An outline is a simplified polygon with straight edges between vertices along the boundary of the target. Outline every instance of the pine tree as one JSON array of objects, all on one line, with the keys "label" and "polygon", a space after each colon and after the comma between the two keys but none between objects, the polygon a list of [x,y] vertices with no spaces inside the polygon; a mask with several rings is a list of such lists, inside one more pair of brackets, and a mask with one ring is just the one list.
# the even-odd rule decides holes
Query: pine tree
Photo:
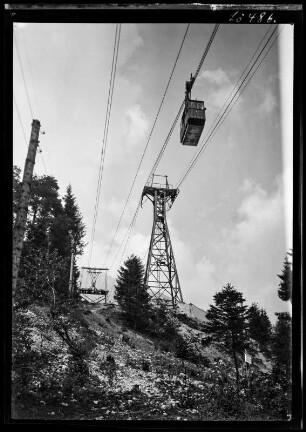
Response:
[{"label": "pine tree", "polygon": [[204,324],[203,329],[207,335],[212,337],[214,341],[218,343],[219,347],[225,352],[231,355],[234,361],[236,372],[237,385],[239,381],[238,353],[243,354],[244,350],[249,347],[246,334],[248,315],[249,317],[248,307],[243,304],[245,301],[242,294],[235,289],[229,282],[220,292],[216,293],[213,297],[215,305],[210,305],[206,315],[207,322]]},{"label": "pine tree", "polygon": [[125,318],[128,324],[135,329],[143,329],[147,324],[150,313],[150,296],[143,282],[144,276],[144,268],[140,258],[133,255],[128,258],[118,271],[118,275],[115,284],[115,293],[114,298],[118,303],[122,309]]},{"label": "pine tree", "polygon": [[264,309],[260,309],[256,303],[253,303],[249,309],[249,322],[248,320],[249,328],[249,337],[255,340],[259,345],[260,350],[265,354],[269,354],[269,351],[272,334],[272,325],[270,320],[265,310]]},{"label": "pine tree", "polygon": [[291,368],[292,346],[292,323],[291,318],[288,312],[283,312],[281,313],[276,313],[277,321],[275,325],[272,340],[272,360],[274,371],[279,378],[283,378],[286,382],[290,381],[291,377]]},{"label": "pine tree", "polygon": [[290,300],[291,303],[292,301],[292,263],[288,260],[288,255],[292,256],[292,253],[287,253],[287,254],[284,261],[283,266],[282,274],[277,276],[281,279],[281,280],[279,284],[278,295],[281,300],[286,301]]},{"label": "pine tree", "polygon": [[74,238],[76,250],[76,255],[81,255],[83,251],[84,245],[82,240],[85,235],[85,226],[83,222],[83,219],[78,206],[76,202],[76,199],[72,192],[72,188],[70,184],[69,184],[66,191],[66,195],[64,197],[64,213],[67,218],[68,224],[68,231],[70,231],[73,238]]}]

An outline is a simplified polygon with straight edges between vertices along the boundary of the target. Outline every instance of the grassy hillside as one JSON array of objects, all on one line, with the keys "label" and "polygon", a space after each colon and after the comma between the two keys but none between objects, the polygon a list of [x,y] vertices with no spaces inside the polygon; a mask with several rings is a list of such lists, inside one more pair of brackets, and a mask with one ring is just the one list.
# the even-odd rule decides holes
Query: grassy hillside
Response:
[{"label": "grassy hillside", "polygon": [[[206,344],[199,320],[181,316],[180,333],[186,343],[172,350],[172,334],[167,341],[136,332],[125,327],[119,308],[114,306],[86,304],[82,302],[67,314],[63,313],[55,319],[51,317],[48,308],[36,305],[19,314],[18,318],[23,324],[24,331],[28,330],[19,344],[22,348],[27,340],[28,346],[14,359],[13,379],[12,418],[20,419],[152,420],[277,420],[279,416],[274,409],[268,409],[261,397],[265,396],[270,405],[269,394],[259,396],[260,387],[267,387],[268,380],[262,372],[268,365],[264,358],[258,359],[257,364],[247,371],[241,361],[241,383],[239,391],[235,385],[235,376],[232,361],[219,351],[217,343]],[[67,329],[68,339],[63,329]]]}]

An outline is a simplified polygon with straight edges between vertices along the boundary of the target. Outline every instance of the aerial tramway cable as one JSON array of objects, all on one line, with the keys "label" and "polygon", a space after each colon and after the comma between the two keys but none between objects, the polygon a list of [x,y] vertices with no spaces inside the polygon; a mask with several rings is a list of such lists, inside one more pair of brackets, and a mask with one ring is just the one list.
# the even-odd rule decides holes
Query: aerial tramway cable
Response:
[{"label": "aerial tramway cable", "polygon": [[140,168],[142,164],[144,157],[148,147],[158,118],[168,90],[175,69],[182,49],[184,43],[189,29],[190,24],[188,24],[183,37],[178,53],[176,57],[174,65],[170,74],[170,76],[159,107],[152,127],[145,147],[141,158],[134,178],[121,214],[114,234],[107,253],[106,257],[104,261],[107,262],[109,255],[119,228],[124,214],[129,200],[133,189],[135,184],[136,179],[139,173]]},{"label": "aerial tramway cable", "polygon": [[[14,36],[13,36],[17,54],[19,64],[22,76],[24,86],[27,97],[27,100],[30,113],[32,120],[34,119],[33,111],[32,106],[30,99],[27,85],[26,81],[19,48],[17,38],[14,32]],[[23,134],[27,147],[28,147],[27,139],[26,138],[24,128],[22,122],[21,117],[16,100],[15,96],[13,95],[14,102]],[[44,160],[40,149],[40,152],[39,152],[42,162],[45,173],[47,176],[47,172]],[[32,78],[32,83],[34,91],[35,92],[33,81],[33,79]],[[29,68],[30,70],[30,64],[28,58]],[[36,101],[37,109],[38,112],[38,105]]]},{"label": "aerial tramway cable", "polygon": [[18,44],[17,39],[14,32],[14,40],[17,54],[20,67],[22,75],[24,85],[27,97],[28,104],[32,120],[34,118],[33,113],[33,112],[30,100],[27,86],[24,74],[24,72],[21,60]]},{"label": "aerial tramway cable", "polygon": [[[263,43],[270,29],[270,27],[268,31],[265,35],[256,51],[247,66],[244,70],[241,76],[235,85],[231,93],[227,99],[228,100],[235,90],[234,94],[231,98],[229,102],[223,110],[224,104],[215,121],[207,134],[208,136],[202,140],[202,146],[186,167],[177,184],[178,189],[182,184],[202,154],[210,141],[222,124],[249,83],[259,67],[269,52],[276,41],[279,35],[277,35],[275,39],[270,46],[260,61],[259,60],[273,36],[277,30],[278,26],[276,26],[255,59],[252,64],[252,60],[259,49],[259,48]],[[244,75],[246,71],[250,64],[251,66],[245,76]],[[258,61],[259,62],[255,70],[251,73],[255,66]]]},{"label": "aerial tramway cable", "polygon": [[110,119],[115,78],[120,39],[121,28],[121,24],[117,24],[116,27],[115,38],[113,52],[111,72],[108,97],[106,114],[105,119],[104,132],[101,152],[97,186],[96,195],[94,214],[93,221],[91,237],[89,255],[88,266],[90,266],[92,255],[97,217],[99,204],[102,179],[105,157],[107,143],[108,131]]},{"label": "aerial tramway cable", "polygon": [[[277,25],[262,48],[260,48],[264,42],[271,28],[271,26],[265,35],[242,74],[240,78],[234,87],[231,93],[227,99],[235,92],[227,106],[217,117],[209,132],[209,135],[200,149],[184,171],[176,187],[180,187],[205,149],[208,142],[214,135],[221,126],[223,122],[236,103],[240,96],[247,86],[275,43],[279,35],[277,35],[263,56],[262,55],[276,31],[278,27]],[[130,236],[131,229],[135,222],[140,204],[139,203],[128,230]],[[252,64],[245,76],[243,76],[254,58],[259,49],[261,50]],[[157,166],[155,161],[154,167]],[[234,98],[238,95],[238,98]],[[151,174],[153,172],[152,168]],[[236,86],[237,90],[235,91]],[[121,249],[122,244],[120,246]]]},{"label": "aerial tramway cable", "polygon": [[[151,176],[155,173],[161,159],[165,151],[169,141],[171,137],[177,122],[179,119],[185,103],[185,99],[184,99],[175,118],[168,135],[156,159],[152,169],[148,177],[147,182],[148,182]],[[217,31],[220,25],[218,23],[214,28],[200,61],[191,84],[191,89],[197,77],[205,59],[213,41]]]},{"label": "aerial tramway cable", "polygon": [[[185,100],[184,100],[181,105],[178,112],[172,125],[165,141],[156,159],[148,177],[147,182],[149,181],[150,177],[154,174],[166,148],[174,130],[174,129],[183,109]],[[135,212],[131,222],[123,239],[117,251],[117,253],[111,267],[113,266],[115,262],[120,250],[122,247],[127,236],[127,239],[124,251],[125,252],[130,236],[132,229],[135,224],[140,206],[141,206],[141,199],[138,204]],[[219,27],[218,23],[214,28],[200,61],[196,71],[192,85],[193,85],[197,77],[205,59],[210,48],[217,31]],[[183,44],[188,29],[188,27],[183,38]],[[120,262],[121,264],[122,257]]]}]

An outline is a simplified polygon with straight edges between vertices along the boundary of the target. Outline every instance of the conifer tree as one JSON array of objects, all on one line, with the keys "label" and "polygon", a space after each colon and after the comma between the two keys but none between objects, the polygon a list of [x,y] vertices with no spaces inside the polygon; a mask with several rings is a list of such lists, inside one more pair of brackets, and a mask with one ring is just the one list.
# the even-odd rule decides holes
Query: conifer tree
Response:
[{"label": "conifer tree", "polygon": [[249,319],[248,323],[249,327],[249,337],[255,340],[259,344],[259,348],[264,354],[269,354],[269,351],[272,334],[272,325],[270,320],[266,312],[263,308],[259,309],[258,305],[254,302],[249,309]]},{"label": "conifer tree", "polygon": [[73,238],[74,238],[76,249],[76,255],[81,255],[83,251],[84,245],[83,240],[85,233],[85,226],[82,220],[83,219],[78,206],[76,202],[76,199],[72,192],[72,188],[70,184],[69,184],[66,191],[66,195],[64,197],[64,213],[67,218],[68,222],[68,231],[70,231]]},{"label": "conifer tree", "polygon": [[215,305],[210,305],[206,315],[207,322],[204,324],[203,329],[205,333],[213,338],[212,340],[218,343],[219,347],[225,352],[231,355],[234,361],[236,372],[237,385],[239,382],[239,376],[238,353],[243,354],[244,350],[249,347],[246,334],[247,326],[247,322],[249,314],[247,306],[243,304],[245,300],[242,294],[235,289],[229,282],[220,292],[216,293],[213,297]]},{"label": "conifer tree", "polygon": [[143,282],[144,278],[144,268],[140,258],[132,255],[125,261],[124,265],[120,267],[115,284],[115,293],[114,298],[121,307],[125,318],[128,324],[135,329],[143,329],[146,325],[148,321],[150,312],[150,296]]},{"label": "conifer tree", "polygon": [[276,313],[277,319],[274,329],[272,340],[272,354],[273,360],[272,360],[274,371],[279,378],[284,378],[286,382],[290,381],[291,377],[291,368],[292,346],[292,325],[291,318],[288,312],[282,312],[280,313]]},{"label": "conifer tree", "polygon": [[291,303],[292,301],[292,263],[288,260],[288,255],[293,256],[291,255],[293,254],[288,252],[284,260],[282,274],[277,276],[281,279],[281,280],[279,284],[278,295],[281,300],[286,301],[290,300]]}]

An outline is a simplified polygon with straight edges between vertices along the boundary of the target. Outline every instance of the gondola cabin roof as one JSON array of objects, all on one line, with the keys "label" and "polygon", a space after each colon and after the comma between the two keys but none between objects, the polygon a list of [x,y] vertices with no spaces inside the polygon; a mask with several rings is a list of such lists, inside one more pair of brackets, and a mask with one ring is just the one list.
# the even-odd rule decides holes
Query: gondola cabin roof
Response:
[{"label": "gondola cabin roof", "polygon": [[184,145],[197,146],[203,130],[206,121],[204,101],[200,101],[188,99],[186,99],[185,104],[185,108],[182,117],[181,121],[180,136],[180,142]]}]

